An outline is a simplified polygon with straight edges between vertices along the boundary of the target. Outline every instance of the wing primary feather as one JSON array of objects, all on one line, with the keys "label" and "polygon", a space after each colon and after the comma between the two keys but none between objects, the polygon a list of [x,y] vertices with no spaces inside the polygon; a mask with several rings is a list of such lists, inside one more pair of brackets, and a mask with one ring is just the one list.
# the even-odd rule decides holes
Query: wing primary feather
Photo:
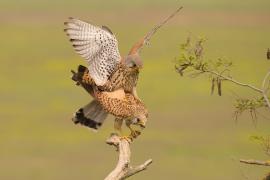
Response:
[{"label": "wing primary feather", "polygon": [[90,75],[98,86],[104,85],[107,81],[109,77],[121,61],[121,57],[118,48],[118,43],[116,38],[108,27],[105,26],[99,27],[75,18],[69,18],[68,22],[64,23],[66,27],[64,30],[69,38],[75,51],[82,57],[87,61],[88,65],[89,73]]},{"label": "wing primary feather", "polygon": [[112,35],[113,35],[113,33],[110,28],[106,26],[102,26],[102,29],[106,30],[108,32]]}]

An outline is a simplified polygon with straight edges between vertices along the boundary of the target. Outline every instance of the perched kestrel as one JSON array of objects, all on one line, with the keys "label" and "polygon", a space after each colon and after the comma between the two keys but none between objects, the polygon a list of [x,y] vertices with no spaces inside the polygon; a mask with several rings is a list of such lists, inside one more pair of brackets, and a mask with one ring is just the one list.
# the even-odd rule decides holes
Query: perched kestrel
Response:
[{"label": "perched kestrel", "polygon": [[[124,120],[126,125],[130,129],[131,133],[128,137],[131,140],[139,135],[140,135],[140,131],[132,129],[131,124],[138,125],[143,128],[145,127],[148,115],[148,112],[144,104],[140,100],[136,98],[130,93],[125,92],[122,88],[114,91],[108,92],[110,91],[104,91],[100,90],[97,86],[86,83],[81,80],[83,79],[78,78],[80,73],[73,72],[72,79],[84,88],[87,92],[93,96],[94,100],[83,108],[79,109],[73,119],[76,124],[79,123],[94,129],[98,129],[102,124],[103,120],[107,117],[108,113],[109,113],[115,116],[115,129],[121,132],[121,127]],[[94,117],[94,121],[93,119],[87,117]]]},{"label": "perched kestrel", "polygon": [[[94,129],[98,129],[102,124],[106,117],[108,112],[118,117],[122,116],[114,114],[114,107],[108,108],[101,97],[105,96],[103,93],[119,94],[120,91],[124,93],[122,98],[118,97],[111,102],[121,102],[123,106],[132,107],[143,106],[136,92],[136,86],[138,79],[139,71],[142,67],[143,64],[139,54],[144,45],[148,43],[155,32],[178,12],[183,8],[181,7],[161,23],[156,26],[142,38],[132,47],[127,56],[121,58],[118,48],[118,43],[116,37],[108,27],[104,26],[99,27],[75,18],[70,18],[65,24],[66,28],[65,31],[69,38],[76,52],[84,58],[88,62],[88,67],[79,66],[77,74],[74,71],[73,79],[79,84],[83,86],[95,99],[95,100],[77,111],[73,119],[75,123],[80,123]],[[99,113],[94,114],[88,112],[92,112],[97,108]],[[126,118],[134,117],[136,119],[134,114],[131,116],[122,115]],[[93,87],[97,87],[96,93],[93,95]],[[133,110],[132,113],[137,112]],[[119,113],[125,112],[124,110]],[[114,103],[111,104],[113,107]]]}]

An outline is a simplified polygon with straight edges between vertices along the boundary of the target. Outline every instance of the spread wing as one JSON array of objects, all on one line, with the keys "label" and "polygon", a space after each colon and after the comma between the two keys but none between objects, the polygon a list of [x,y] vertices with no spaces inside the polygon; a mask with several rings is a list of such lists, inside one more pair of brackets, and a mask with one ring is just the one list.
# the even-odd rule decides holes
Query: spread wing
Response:
[{"label": "spread wing", "polygon": [[96,85],[101,86],[105,84],[112,73],[120,62],[121,58],[118,48],[118,43],[116,38],[109,28],[105,26],[101,27],[98,27],[80,20],[79,19],[69,18],[69,22],[65,22],[66,27],[65,31],[69,38],[76,52],[87,61],[90,76],[94,79]]}]

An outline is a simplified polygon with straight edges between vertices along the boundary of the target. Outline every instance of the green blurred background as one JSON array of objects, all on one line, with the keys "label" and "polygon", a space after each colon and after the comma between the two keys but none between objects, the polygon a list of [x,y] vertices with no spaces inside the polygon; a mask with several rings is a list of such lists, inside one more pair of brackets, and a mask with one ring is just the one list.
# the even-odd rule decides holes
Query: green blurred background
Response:
[{"label": "green blurred background", "polygon": [[[237,94],[242,97],[256,97],[257,93],[229,84],[225,84],[223,97],[210,96],[210,82],[205,78],[191,79],[187,77],[182,78],[175,72],[173,60],[179,55],[179,47],[191,31],[195,35],[207,37],[206,53],[209,58],[224,57],[235,61],[234,74],[235,78],[259,86],[264,75],[270,67],[270,62],[266,62],[266,51],[270,44],[270,0],[248,0],[244,1],[226,0],[206,0],[202,1],[188,0],[138,0],[134,1],[116,0],[105,1],[79,0],[0,0],[1,39],[0,68],[1,125],[0,130],[0,179],[7,180],[37,179],[41,180],[54,179],[102,179],[113,169],[117,159],[117,154],[112,148],[105,144],[105,140],[113,130],[113,120],[111,116],[97,134],[81,126],[75,126],[70,119],[74,111],[90,101],[90,96],[70,80],[70,70],[76,68],[78,64],[84,64],[83,60],[74,52],[63,31],[63,22],[70,16],[77,17],[101,25],[106,25],[111,28],[118,38],[121,55],[126,54],[133,43],[145,34],[148,30],[167,16],[180,5],[185,6],[181,13],[160,30],[153,38],[150,46],[144,49],[142,54],[145,64],[138,86],[138,93],[147,105],[151,114],[148,124],[142,135],[132,145],[132,164],[138,164],[149,158],[153,158],[154,162],[147,171],[134,176],[129,179],[154,179],[158,180],[169,179],[243,179],[248,176],[252,179],[259,179],[270,170],[264,167],[251,166],[239,164],[238,158],[267,159],[259,145],[249,140],[249,135],[268,135],[270,120],[259,116],[257,126],[254,125],[248,113],[240,117],[236,123],[233,118],[233,104]],[[269,117],[266,111],[259,111]]]}]

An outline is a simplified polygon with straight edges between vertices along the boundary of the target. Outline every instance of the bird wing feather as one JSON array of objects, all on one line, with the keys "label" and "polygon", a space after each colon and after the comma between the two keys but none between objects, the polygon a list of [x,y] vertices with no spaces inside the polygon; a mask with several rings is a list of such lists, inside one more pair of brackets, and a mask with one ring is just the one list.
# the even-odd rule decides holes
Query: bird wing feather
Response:
[{"label": "bird wing feather", "polygon": [[99,86],[103,86],[114,71],[120,62],[121,58],[118,48],[118,43],[116,38],[109,28],[104,26],[102,27],[98,27],[78,19],[73,18],[69,18],[69,20],[65,23],[66,27],[65,31],[69,38],[76,52],[87,61],[90,76],[94,79],[95,83]]}]

